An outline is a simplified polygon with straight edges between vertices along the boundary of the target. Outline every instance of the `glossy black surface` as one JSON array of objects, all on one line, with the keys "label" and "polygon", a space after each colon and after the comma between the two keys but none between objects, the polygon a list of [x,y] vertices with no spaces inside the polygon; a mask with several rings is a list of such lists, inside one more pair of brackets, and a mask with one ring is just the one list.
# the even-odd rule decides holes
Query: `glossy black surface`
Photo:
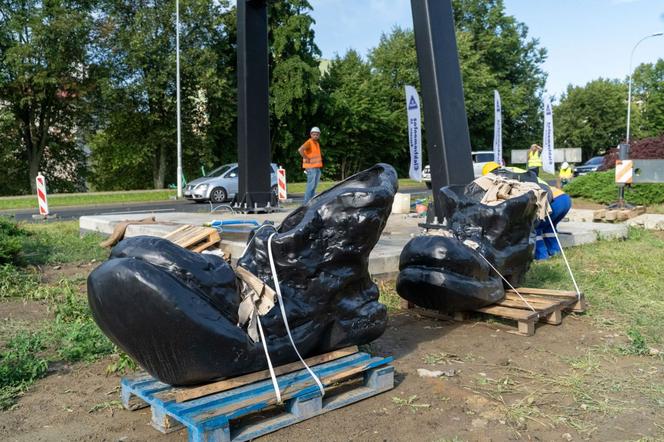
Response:
[{"label": "glossy black surface", "polygon": [[[534,239],[532,235],[537,207],[533,193],[527,193],[494,206],[483,205],[479,202],[484,194],[483,190],[472,183],[467,186],[444,186],[439,192],[439,200],[443,204],[441,208],[443,230],[446,236],[423,236],[412,239],[405,247],[400,258],[400,272],[397,282],[397,290],[400,296],[419,306],[450,312],[476,309],[496,302],[504,296],[502,279],[489,267],[487,260],[513,285],[520,284],[533,259]],[[463,242],[469,239],[480,246],[475,250]],[[429,226],[433,219],[428,219]]]},{"label": "glossy black surface", "polygon": [[[188,385],[264,369],[267,365],[261,343],[254,343],[236,323],[240,298],[233,270],[218,257],[190,252],[163,239],[151,237],[137,237],[124,240],[113,249],[110,259],[90,274],[88,281],[88,298],[96,322],[108,337],[161,381],[175,385]],[[386,326],[387,316],[385,307],[378,302],[379,293],[368,272],[368,258],[386,223],[397,188],[396,171],[389,165],[379,164],[344,181],[316,197],[287,217],[277,229],[267,224],[258,229],[239,263],[274,288],[267,252],[267,240],[274,233],[272,249],[290,328],[299,351],[305,357],[350,345],[370,342],[382,334]],[[296,360],[277,305],[262,320],[273,364],[282,364]]]}]

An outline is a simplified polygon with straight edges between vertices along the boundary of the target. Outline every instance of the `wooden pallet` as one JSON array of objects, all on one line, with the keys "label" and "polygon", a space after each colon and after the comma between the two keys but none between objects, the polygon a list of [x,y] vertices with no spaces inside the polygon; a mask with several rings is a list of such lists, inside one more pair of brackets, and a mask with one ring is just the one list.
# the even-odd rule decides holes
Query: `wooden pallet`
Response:
[{"label": "wooden pallet", "polygon": [[[151,425],[164,434],[184,428],[188,428],[188,440],[192,442],[211,442],[246,441],[392,389],[394,385],[394,368],[390,365],[392,358],[373,357],[364,352],[355,352],[311,367],[326,388],[326,393],[323,398],[313,379],[305,369],[277,376],[284,404],[277,404],[271,380],[262,375],[262,380],[183,402],[177,402],[178,389],[158,381],[146,374],[121,379],[121,398],[124,407],[130,411],[150,406],[152,414]],[[347,383],[340,386],[338,383],[361,376],[362,382]]]},{"label": "wooden pallet", "polygon": [[195,252],[201,252],[218,243],[221,241],[219,233],[215,228],[187,225],[185,225],[166,235],[163,237],[169,240],[176,244]]},{"label": "wooden pallet", "polygon": [[[540,322],[553,325],[561,325],[563,318],[562,312],[567,311],[578,313],[584,312],[587,307],[583,292],[579,298],[576,292],[533,288],[518,288],[518,293],[535,309],[534,313],[513,290],[507,290],[504,299],[489,306],[473,310],[475,312],[505,319],[517,321],[517,333],[526,336],[532,336],[535,332],[535,323]],[[460,312],[451,317],[435,311],[414,307],[414,311],[423,316],[442,319],[466,320],[470,312]]]},{"label": "wooden pallet", "polygon": [[635,217],[645,213],[647,208],[644,206],[637,206],[630,209],[605,209],[597,210],[593,212],[593,221],[600,222],[618,222],[627,220]]}]

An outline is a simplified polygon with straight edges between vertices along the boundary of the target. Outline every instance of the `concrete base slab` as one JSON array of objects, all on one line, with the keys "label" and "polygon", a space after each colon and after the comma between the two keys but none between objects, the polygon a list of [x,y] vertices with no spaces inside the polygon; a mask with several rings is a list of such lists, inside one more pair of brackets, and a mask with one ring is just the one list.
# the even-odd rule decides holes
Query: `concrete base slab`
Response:
[{"label": "concrete base slab", "polygon": [[595,222],[561,222],[558,226],[558,231],[561,243],[564,247],[568,247],[596,242],[599,239],[606,240],[623,239],[627,237],[629,227],[625,224],[593,223]]},{"label": "concrete base slab", "polygon": [[[79,218],[81,233],[94,232],[110,235],[118,222],[129,220],[140,220],[153,215],[158,224],[129,225],[125,236],[130,237],[142,235],[163,236],[184,224],[202,225],[215,220],[255,220],[260,223],[269,220],[279,225],[289,212],[277,212],[269,214],[236,214],[224,213],[218,214],[167,212],[169,213],[141,213],[110,215],[87,216]],[[399,258],[403,248],[412,237],[421,234],[421,229],[417,226],[425,219],[402,214],[392,214],[379,241],[369,256],[369,271],[374,276],[386,277],[396,275],[398,271]],[[567,247],[595,242],[598,238],[605,239],[626,238],[628,228],[626,224],[615,224],[580,222],[565,222],[558,224],[562,246]],[[246,234],[222,234],[221,248],[235,263],[243,252],[246,244]]]},{"label": "concrete base slab", "polygon": [[631,226],[643,228],[651,230],[656,230],[660,231],[664,230],[664,214],[644,214],[633,218],[627,221],[626,224]]}]

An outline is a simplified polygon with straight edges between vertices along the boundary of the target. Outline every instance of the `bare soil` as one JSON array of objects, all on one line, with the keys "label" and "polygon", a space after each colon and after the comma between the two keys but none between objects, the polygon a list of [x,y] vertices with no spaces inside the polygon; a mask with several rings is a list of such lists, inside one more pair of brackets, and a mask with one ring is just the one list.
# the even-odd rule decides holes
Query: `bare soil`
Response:
[{"label": "bare soil", "polygon": [[[265,441],[321,440],[338,441],[553,440],[573,440],[624,441],[649,437],[653,440],[664,440],[664,362],[660,358],[622,355],[614,350],[615,346],[625,343],[625,338],[597,327],[590,316],[566,316],[560,326],[540,325],[533,337],[525,337],[511,333],[515,329],[508,323],[499,323],[480,318],[462,323],[424,318],[411,311],[391,313],[389,328],[384,335],[368,347],[373,354],[395,357],[396,383],[394,390],[292,426],[264,437]],[[151,427],[149,408],[130,412],[119,407],[119,376],[105,374],[106,366],[113,360],[109,357],[94,363],[55,367],[54,372],[31,387],[12,410],[0,413],[0,441],[183,441],[188,438],[185,430],[163,435]],[[21,304],[3,301],[0,305],[1,316],[29,322],[48,318],[50,314],[37,303]],[[431,379],[418,377],[417,368],[445,371],[449,376]]]}]

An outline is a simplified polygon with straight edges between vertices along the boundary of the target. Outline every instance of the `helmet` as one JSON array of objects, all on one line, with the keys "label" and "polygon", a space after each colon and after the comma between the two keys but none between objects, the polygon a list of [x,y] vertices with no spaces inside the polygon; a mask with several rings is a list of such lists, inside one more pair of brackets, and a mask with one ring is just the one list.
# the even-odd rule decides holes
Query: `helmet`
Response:
[{"label": "helmet", "polygon": [[496,169],[500,167],[500,165],[496,162],[493,161],[486,163],[483,167],[482,171],[482,175],[486,175]]},{"label": "helmet", "polygon": [[561,166],[561,168],[565,169],[569,168],[569,164],[568,162],[564,162]]},{"label": "helmet", "polygon": [[317,127],[313,127],[310,131],[310,133],[315,133],[313,132],[321,133],[321,130]]}]

